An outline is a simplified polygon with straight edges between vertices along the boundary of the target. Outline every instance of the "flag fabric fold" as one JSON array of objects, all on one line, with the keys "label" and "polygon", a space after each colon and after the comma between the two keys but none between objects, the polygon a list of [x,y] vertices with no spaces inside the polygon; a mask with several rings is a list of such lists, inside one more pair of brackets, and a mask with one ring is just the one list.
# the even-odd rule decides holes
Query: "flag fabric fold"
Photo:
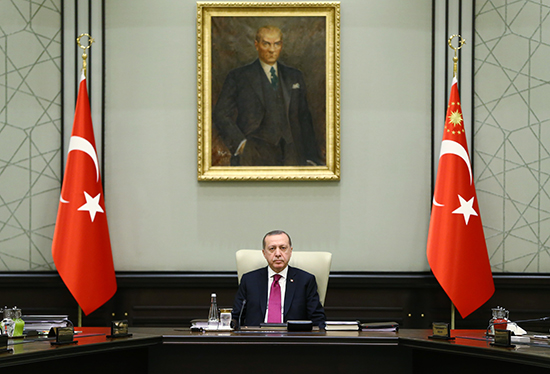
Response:
[{"label": "flag fabric fold", "polygon": [[63,281],[86,315],[90,314],[110,299],[116,291],[117,287],[101,180],[85,77],[82,74],[76,106],[72,135],[70,140],[66,165],[52,247],[52,254],[55,265]]},{"label": "flag fabric fold", "polygon": [[463,318],[467,316],[484,304],[494,294],[494,285],[476,193],[464,127],[462,112],[456,78],[453,78],[440,154],[427,243],[427,258],[434,275]]}]

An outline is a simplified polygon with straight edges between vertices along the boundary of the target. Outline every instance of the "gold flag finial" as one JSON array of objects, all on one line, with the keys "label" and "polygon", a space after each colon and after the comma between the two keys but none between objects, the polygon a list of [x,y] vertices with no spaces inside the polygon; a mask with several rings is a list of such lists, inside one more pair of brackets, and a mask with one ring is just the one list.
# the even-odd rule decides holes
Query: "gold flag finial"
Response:
[{"label": "gold flag finial", "polygon": [[[80,34],[76,40],[79,47],[84,50],[83,54],[82,55],[83,63],[82,67],[84,74],[85,78],[87,74],[87,55],[86,50],[90,48],[94,40],[89,34],[85,33],[81,34],[81,36]],[[84,46],[81,44],[80,39],[85,36],[88,37],[88,45]]]},{"label": "gold flag finial", "polygon": [[[457,57],[458,50],[462,48],[462,47],[466,42],[466,40],[459,35],[452,35],[448,40],[448,44],[450,48],[454,50],[454,54],[453,61],[454,62],[453,69],[453,77],[456,77],[457,69],[458,55]],[[452,41],[455,37],[459,37],[458,43],[459,43],[457,47],[452,46]]]}]

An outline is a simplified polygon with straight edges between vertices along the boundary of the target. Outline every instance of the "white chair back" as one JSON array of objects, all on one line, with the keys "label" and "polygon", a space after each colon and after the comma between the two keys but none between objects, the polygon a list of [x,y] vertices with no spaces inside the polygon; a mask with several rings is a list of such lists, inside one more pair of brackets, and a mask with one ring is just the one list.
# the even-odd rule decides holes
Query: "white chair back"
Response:
[{"label": "white chair back", "polygon": [[[331,252],[305,251],[295,251],[293,250],[289,265],[306,271],[314,275],[316,279],[319,297],[322,305],[324,305],[330,272],[332,256]],[[267,266],[267,262],[261,250],[242,249],[236,252],[236,258],[238,278],[239,284],[243,274],[256,269]]]}]

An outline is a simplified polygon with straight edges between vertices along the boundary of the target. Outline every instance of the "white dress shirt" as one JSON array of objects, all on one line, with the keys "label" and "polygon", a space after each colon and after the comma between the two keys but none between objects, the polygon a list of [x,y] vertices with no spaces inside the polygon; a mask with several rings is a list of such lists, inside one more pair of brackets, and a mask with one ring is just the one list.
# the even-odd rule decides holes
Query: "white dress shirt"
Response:
[{"label": "white dress shirt", "polygon": [[284,304],[286,288],[286,282],[288,270],[288,266],[279,273],[277,273],[268,266],[268,286],[267,305],[266,312],[264,318],[264,322],[267,323],[268,318],[269,300],[271,289],[272,284],[274,279],[273,277],[276,273],[282,276],[279,280],[279,283],[281,291],[281,322],[285,321],[283,317],[284,315]]},{"label": "white dress shirt", "polygon": [[271,81],[271,73],[270,71],[272,67],[275,69],[276,76],[279,77],[278,66],[276,61],[274,65],[272,65],[266,64],[266,63],[261,60],[260,59],[260,63],[270,83]]}]

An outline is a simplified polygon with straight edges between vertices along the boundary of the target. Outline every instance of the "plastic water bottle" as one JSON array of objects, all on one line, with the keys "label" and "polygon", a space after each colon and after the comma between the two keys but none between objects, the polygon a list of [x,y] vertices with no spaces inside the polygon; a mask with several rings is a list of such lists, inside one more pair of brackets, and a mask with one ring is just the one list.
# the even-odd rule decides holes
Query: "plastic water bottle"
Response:
[{"label": "plastic water bottle", "polygon": [[219,313],[217,303],[217,297],[215,293],[211,293],[211,303],[209,311],[208,320],[208,326],[209,330],[214,330],[218,328],[219,322]]},{"label": "plastic water bottle", "polygon": [[21,318],[22,316],[22,312],[20,308],[14,307],[13,310],[14,329],[13,336],[16,337],[23,336],[24,327],[25,323],[23,319]]}]

